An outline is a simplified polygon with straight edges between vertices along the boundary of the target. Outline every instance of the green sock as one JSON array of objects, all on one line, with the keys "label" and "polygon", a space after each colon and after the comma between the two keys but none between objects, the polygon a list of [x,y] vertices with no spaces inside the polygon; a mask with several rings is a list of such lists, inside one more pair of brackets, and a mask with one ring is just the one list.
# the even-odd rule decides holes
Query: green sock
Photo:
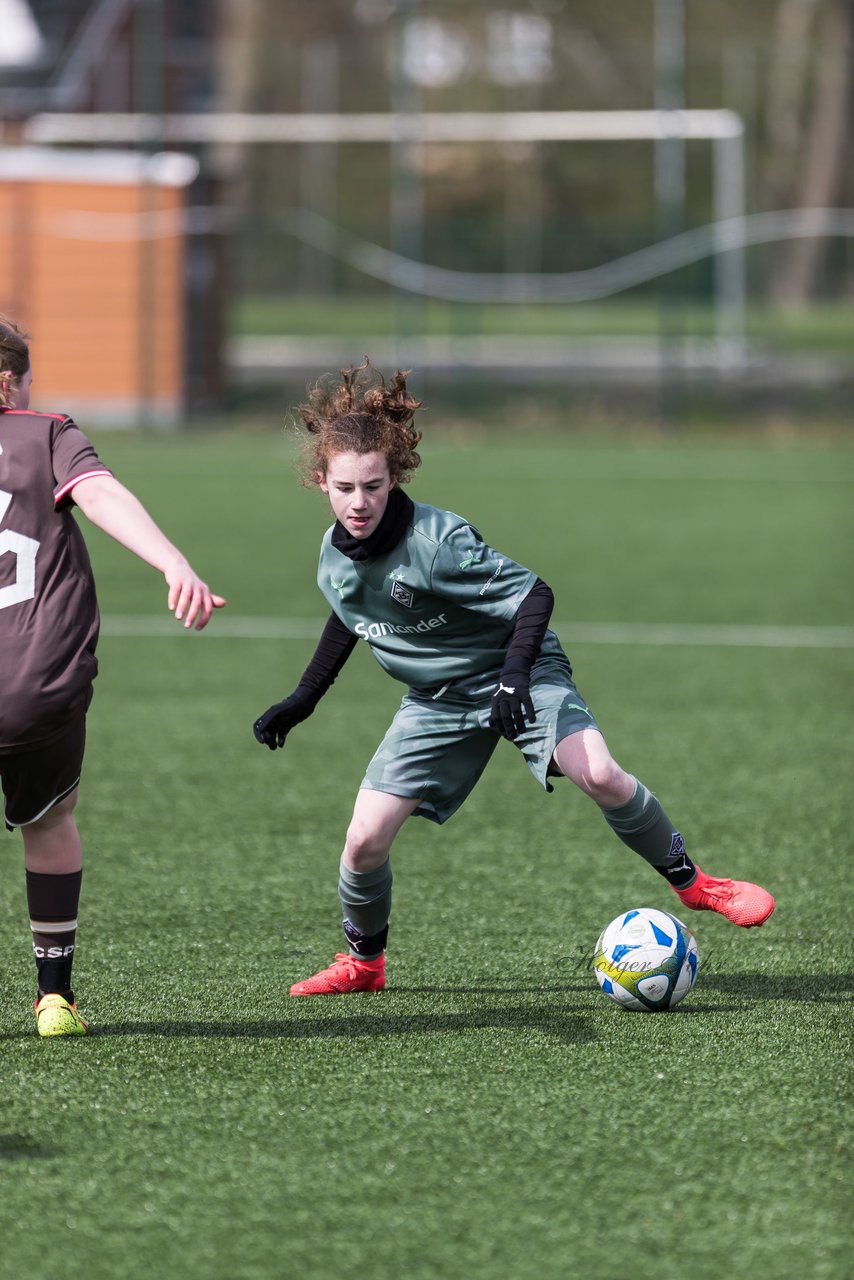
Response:
[{"label": "green sock", "polygon": [[602,809],[603,816],[610,827],[626,845],[641,856],[663,875],[674,888],[687,888],[696,877],[696,867],[685,851],[684,840],[663,809],[657,797],[636,779],[635,792],[627,803],[616,808]]},{"label": "green sock", "polygon": [[339,892],[345,919],[345,931],[351,952],[367,959],[381,953],[385,946],[385,935],[391,909],[393,880],[390,859],[371,871],[357,872],[350,869],[345,865],[342,857],[339,872]]}]

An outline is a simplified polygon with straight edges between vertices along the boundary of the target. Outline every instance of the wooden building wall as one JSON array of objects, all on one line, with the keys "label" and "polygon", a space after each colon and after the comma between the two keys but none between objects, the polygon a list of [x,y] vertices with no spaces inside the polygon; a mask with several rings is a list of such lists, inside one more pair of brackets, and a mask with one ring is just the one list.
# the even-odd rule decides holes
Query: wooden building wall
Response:
[{"label": "wooden building wall", "polygon": [[181,415],[184,397],[185,304],[183,224],[184,187],[155,182],[74,178],[66,174],[5,177],[0,166],[0,309],[21,322],[30,334],[34,373],[33,404],[42,409],[56,409],[119,425],[141,420],[172,421]]}]

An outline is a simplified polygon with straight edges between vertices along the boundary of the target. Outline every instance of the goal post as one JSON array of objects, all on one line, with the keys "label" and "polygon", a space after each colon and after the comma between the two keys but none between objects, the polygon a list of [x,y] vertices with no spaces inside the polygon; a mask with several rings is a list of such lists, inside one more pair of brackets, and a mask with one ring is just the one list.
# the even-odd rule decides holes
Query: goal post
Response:
[{"label": "goal post", "polygon": [[744,348],[745,316],[745,270],[744,241],[739,232],[745,213],[743,122],[731,109],[653,109],[647,110],[576,111],[360,113],[199,113],[158,115],[141,113],[43,113],[32,116],[23,126],[23,141],[33,144],[117,144],[147,147],[204,145],[386,143],[393,145],[441,142],[580,142],[696,140],[711,141],[714,203],[715,311],[719,360],[726,364],[740,359]]}]

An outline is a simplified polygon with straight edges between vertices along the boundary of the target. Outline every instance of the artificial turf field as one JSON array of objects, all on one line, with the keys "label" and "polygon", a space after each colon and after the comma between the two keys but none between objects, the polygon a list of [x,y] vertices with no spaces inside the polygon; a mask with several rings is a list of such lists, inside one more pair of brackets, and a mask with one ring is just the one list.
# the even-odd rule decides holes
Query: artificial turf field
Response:
[{"label": "artificial turf field", "polygon": [[778,911],[762,930],[739,931],[717,916],[690,914],[702,958],[697,988],[669,1015],[625,1014],[598,991],[589,964],[598,931],[631,905],[679,906],[662,880],[615,839],[591,804],[566,783],[546,798],[506,742],[467,804],[443,829],[415,819],[397,841],[388,991],[380,995],[293,1001],[286,990],[341,949],[335,872],[354,791],[401,694],[361,646],[316,714],[275,754],[254,743],[251,721],[297,682],[326,612],[313,578],[326,501],[297,487],[282,434],[93,436],[103,455],[230,604],[203,635],[186,635],[166,616],[159,578],[89,527],[105,625],[78,820],[87,850],[75,987],[99,1034],[82,1041],[40,1041],[33,1032],[31,965],[18,835],[8,837],[0,912],[0,963],[4,977],[0,1146],[0,1275],[6,1280],[72,1279],[319,1280],[356,1273],[377,1280],[655,1280],[740,1278],[842,1280],[851,1273],[849,1134],[852,964],[850,756],[854,666],[850,544],[854,453],[843,445],[537,440],[427,439],[412,496],[464,512],[496,547],[536,569],[556,591],[555,623],[616,757],[657,791],[706,870],[758,880],[777,894]]}]

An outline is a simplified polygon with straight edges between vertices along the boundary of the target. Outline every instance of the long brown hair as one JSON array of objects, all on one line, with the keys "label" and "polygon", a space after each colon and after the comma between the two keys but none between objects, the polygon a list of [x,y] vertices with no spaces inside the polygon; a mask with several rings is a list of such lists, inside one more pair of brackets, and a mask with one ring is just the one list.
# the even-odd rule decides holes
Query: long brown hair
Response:
[{"label": "long brown hair", "polygon": [[[19,382],[29,368],[30,362],[28,336],[18,324],[10,318],[0,313],[0,374],[10,373],[15,383]],[[8,407],[7,400],[0,382],[0,405]]]},{"label": "long brown hair", "polygon": [[325,476],[330,459],[338,453],[351,452],[362,454],[377,452],[385,454],[393,481],[407,483],[422,460],[416,450],[422,434],[413,425],[414,414],[422,405],[407,389],[406,381],[410,371],[397,371],[388,384],[366,357],[362,364],[341,370],[340,379],[328,374],[308,389],[308,403],[296,407],[308,435],[299,434],[302,453],[300,476],[305,487],[315,486]]}]

